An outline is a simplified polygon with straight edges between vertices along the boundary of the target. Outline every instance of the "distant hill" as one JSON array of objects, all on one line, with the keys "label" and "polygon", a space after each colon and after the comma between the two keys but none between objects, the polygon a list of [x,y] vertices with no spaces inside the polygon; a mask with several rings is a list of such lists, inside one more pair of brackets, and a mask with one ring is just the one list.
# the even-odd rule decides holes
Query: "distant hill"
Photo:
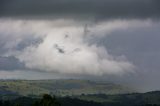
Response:
[{"label": "distant hill", "polygon": [[63,79],[59,80],[1,80],[0,83],[0,95],[15,94],[16,94],[24,96],[32,95],[30,96],[36,95],[40,95],[45,93],[50,94],[61,96],[65,96],[67,95],[69,96],[73,95],[90,94],[118,94],[129,93],[134,92],[134,90],[124,86],[117,84],[110,83],[104,82],[98,82],[86,80],[82,80],[66,79]]},{"label": "distant hill", "polygon": [[160,105],[160,91],[153,91],[155,92],[140,93],[124,94],[120,94],[110,95],[100,94],[86,95],[82,95],[76,98],[79,98],[80,100],[91,101],[98,103],[102,103],[108,105],[113,104],[111,105],[115,104],[116,106],[120,106],[120,105],[124,106],[128,106],[129,103],[130,105],[131,106],[135,106],[149,104],[154,105],[152,104]]}]

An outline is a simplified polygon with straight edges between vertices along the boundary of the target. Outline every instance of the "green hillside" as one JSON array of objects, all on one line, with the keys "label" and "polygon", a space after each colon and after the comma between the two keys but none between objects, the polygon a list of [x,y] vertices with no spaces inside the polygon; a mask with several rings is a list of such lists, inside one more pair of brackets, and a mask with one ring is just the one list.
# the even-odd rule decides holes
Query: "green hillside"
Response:
[{"label": "green hillside", "polygon": [[76,98],[79,98],[80,100],[91,101],[99,103],[102,103],[108,105],[113,105],[115,104],[116,106],[120,105],[124,106],[128,105],[126,106],[130,105],[135,106],[147,104],[153,104],[151,105],[155,104],[160,105],[160,91],[156,91],[152,92],[142,93],[124,94],[120,94],[110,95],[100,94],[86,95],[82,95]]},{"label": "green hillside", "polygon": [[121,85],[111,83],[101,82],[97,82],[86,80],[77,80],[69,79],[67,80],[1,80],[0,83],[0,94],[3,95],[7,94],[11,94],[11,93],[25,96],[32,95],[40,95],[45,93],[50,94],[52,94],[60,96],[72,95],[91,94],[119,94],[132,92],[135,91],[127,87],[125,87]]}]

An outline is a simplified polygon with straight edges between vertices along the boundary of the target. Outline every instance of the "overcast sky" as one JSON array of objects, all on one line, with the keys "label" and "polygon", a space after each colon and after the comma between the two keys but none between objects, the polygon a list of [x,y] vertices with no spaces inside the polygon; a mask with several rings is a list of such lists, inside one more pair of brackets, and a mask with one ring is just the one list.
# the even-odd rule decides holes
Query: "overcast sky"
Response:
[{"label": "overcast sky", "polygon": [[0,79],[10,79],[14,78],[19,79],[33,79],[78,78],[82,78],[98,80],[103,80],[117,82],[137,87],[137,89],[145,91],[154,90],[160,90],[160,85],[158,84],[160,75],[160,30],[160,0],[1,0],[0,3]]}]

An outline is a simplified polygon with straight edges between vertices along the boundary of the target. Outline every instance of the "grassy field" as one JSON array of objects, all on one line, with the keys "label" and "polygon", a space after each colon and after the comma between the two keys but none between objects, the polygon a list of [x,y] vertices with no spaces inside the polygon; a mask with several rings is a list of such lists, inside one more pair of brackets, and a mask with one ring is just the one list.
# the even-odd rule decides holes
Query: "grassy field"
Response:
[{"label": "grassy field", "polygon": [[103,82],[97,82],[86,80],[77,80],[70,79],[66,80],[1,80],[0,83],[0,94],[14,93],[25,96],[30,95],[40,95],[45,93],[52,94],[60,96],[64,96],[68,95],[69,96],[73,95],[90,94],[119,94],[132,92],[134,91],[130,89],[121,85],[111,83]]},{"label": "grassy field", "polygon": [[134,104],[132,105],[136,104],[134,105],[139,104],[159,104],[160,106],[160,91],[153,91],[155,92],[142,93],[138,93],[126,94],[122,94],[108,95],[102,94],[86,95],[82,95],[78,97],[81,100],[89,101],[93,101],[99,103],[103,103],[112,104],[116,103],[123,104]]}]

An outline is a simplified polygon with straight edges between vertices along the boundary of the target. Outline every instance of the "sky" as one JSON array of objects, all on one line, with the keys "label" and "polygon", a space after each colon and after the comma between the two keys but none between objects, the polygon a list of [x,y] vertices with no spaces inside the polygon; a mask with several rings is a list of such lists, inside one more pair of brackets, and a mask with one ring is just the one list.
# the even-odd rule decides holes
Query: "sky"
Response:
[{"label": "sky", "polygon": [[43,79],[72,78],[96,80],[102,80],[125,84],[132,86],[141,91],[160,90],[160,86],[158,83],[160,80],[160,47],[159,49],[160,41],[160,0],[83,0],[10,0],[1,0],[0,3],[0,79]]}]

